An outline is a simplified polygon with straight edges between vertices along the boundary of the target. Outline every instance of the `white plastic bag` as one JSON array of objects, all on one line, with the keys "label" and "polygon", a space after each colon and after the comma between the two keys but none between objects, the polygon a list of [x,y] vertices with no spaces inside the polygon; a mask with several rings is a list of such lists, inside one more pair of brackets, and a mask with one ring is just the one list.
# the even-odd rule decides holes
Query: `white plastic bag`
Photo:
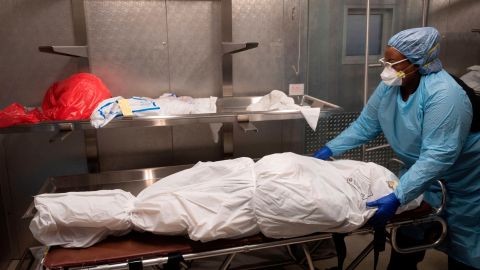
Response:
[{"label": "white plastic bag", "polygon": [[[124,97],[118,96],[103,101],[97,106],[90,117],[91,125],[96,128],[100,128],[106,125],[115,118],[123,115],[119,102]],[[128,104],[134,115],[139,116],[154,116],[160,114],[160,108],[153,99],[141,97],[133,97],[127,100]]]},{"label": "white plastic bag", "polygon": [[216,111],[216,105],[217,97],[199,98],[194,98],[187,96],[183,96],[177,97],[175,94],[168,93],[161,96],[157,99],[155,99],[156,104],[161,108],[161,115],[177,115],[192,114],[215,113]]},{"label": "white plastic bag", "polygon": [[110,235],[122,235],[130,232],[133,227],[130,218],[130,214],[133,208],[135,198],[131,193],[120,190],[101,190],[99,191],[44,194],[36,196],[34,201],[37,212],[30,224],[30,229],[34,237],[44,245],[49,246],[60,245],[66,247],[88,247],[100,241]]},{"label": "white plastic bag", "polygon": [[[186,96],[178,97],[170,93],[168,93],[161,96],[157,99],[153,99],[145,97],[133,97],[126,100],[126,101],[134,116],[155,116],[178,115],[192,114],[215,113],[216,111],[216,97],[202,98],[194,98]],[[123,115],[119,102],[124,97],[118,96],[102,101],[94,110],[90,118],[92,127],[100,128],[106,125],[115,118]]]},{"label": "white plastic bag", "polygon": [[290,153],[267,155],[255,164],[257,186],[254,199],[255,212],[261,232],[268,237],[277,238],[283,238],[300,236],[318,232],[350,232],[364,225],[376,210],[367,208],[365,203],[375,200],[392,192],[398,178],[386,169],[376,164],[348,160],[326,161]]},{"label": "white plastic bag", "polygon": [[309,106],[302,106],[295,104],[294,99],[288,96],[284,92],[277,90],[272,90],[270,93],[264,96],[257,102],[250,105],[245,109],[248,111],[259,111],[282,110],[299,110],[307,122],[311,129],[315,131],[317,126],[320,113],[320,108],[312,108]]},{"label": "white plastic bag", "polygon": [[166,177],[145,189],[138,195],[132,215],[132,221],[137,229],[160,234],[172,235],[187,234],[192,240],[209,241],[222,238],[235,238],[253,235],[259,231],[256,222],[251,201],[253,196],[255,184],[253,167],[255,162],[248,158],[238,158],[238,159],[213,162],[200,162],[191,168]]},{"label": "white plastic bag", "polygon": [[480,95],[480,65],[476,65],[468,68],[467,69],[468,72],[459,78],[474,90],[477,95]]}]

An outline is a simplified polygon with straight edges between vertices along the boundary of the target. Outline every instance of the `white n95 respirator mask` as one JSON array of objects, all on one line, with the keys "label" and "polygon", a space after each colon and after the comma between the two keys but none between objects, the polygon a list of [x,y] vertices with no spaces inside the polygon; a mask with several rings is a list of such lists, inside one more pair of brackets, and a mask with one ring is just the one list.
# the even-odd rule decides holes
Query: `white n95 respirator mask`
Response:
[{"label": "white n95 respirator mask", "polygon": [[390,66],[386,66],[383,71],[380,75],[382,80],[386,85],[391,86],[398,86],[402,85],[402,80],[405,76],[405,73],[402,71],[398,72]]}]

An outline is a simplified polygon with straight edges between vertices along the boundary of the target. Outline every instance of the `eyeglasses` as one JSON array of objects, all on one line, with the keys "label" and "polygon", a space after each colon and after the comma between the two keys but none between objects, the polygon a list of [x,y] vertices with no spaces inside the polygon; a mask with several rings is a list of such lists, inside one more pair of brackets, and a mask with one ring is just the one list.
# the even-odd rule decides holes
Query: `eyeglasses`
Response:
[{"label": "eyeglasses", "polygon": [[378,60],[384,67],[393,67],[395,65],[408,60],[407,58],[400,60],[396,62],[392,63],[385,61],[385,58],[382,58]]}]

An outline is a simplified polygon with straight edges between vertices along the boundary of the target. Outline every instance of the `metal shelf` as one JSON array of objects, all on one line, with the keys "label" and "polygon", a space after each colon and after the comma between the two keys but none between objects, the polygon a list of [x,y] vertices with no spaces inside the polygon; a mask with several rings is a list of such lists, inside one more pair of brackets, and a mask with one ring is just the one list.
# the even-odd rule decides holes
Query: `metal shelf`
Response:
[{"label": "metal shelf", "polygon": [[[301,119],[302,116],[299,110],[250,111],[246,111],[247,106],[258,101],[262,97],[225,97],[217,99],[217,113],[181,115],[141,117],[125,117],[113,120],[103,128],[122,128],[143,127],[172,126],[199,123],[240,123],[262,121],[270,121],[296,119]],[[48,132],[68,132],[78,130],[91,130],[96,128],[91,126],[89,121],[47,121],[35,124],[24,124],[0,129],[0,133]],[[321,108],[321,117],[326,116],[330,113],[336,111],[340,111],[341,107],[307,95],[294,97],[296,104],[301,105],[308,105],[315,108]]]}]

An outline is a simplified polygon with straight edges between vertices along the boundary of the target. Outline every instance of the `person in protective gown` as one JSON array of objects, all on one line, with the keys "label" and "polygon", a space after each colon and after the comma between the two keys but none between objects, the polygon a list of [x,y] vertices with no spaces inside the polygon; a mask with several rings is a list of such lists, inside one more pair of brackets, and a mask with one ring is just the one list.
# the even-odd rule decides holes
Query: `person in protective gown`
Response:
[{"label": "person in protective gown", "polygon": [[[440,48],[440,36],[437,29],[430,27],[403,30],[389,40],[384,55],[380,61],[384,66],[380,82],[358,119],[338,136],[314,153],[315,157],[322,159],[340,155],[346,151],[366,143],[376,137],[382,132],[395,153],[406,164],[400,174],[400,183],[394,192],[367,205],[378,208],[369,223],[375,227],[385,225],[388,220],[392,218],[399,205],[403,205],[424,193],[426,202],[437,206],[440,199],[437,185],[432,185],[437,179],[443,179],[446,185],[447,195],[444,216],[448,225],[448,235],[441,247],[448,255],[449,269],[480,269],[480,132],[471,131],[473,111],[471,103],[465,92],[443,68],[438,56]],[[416,269],[416,264],[423,259],[423,253],[401,255],[393,251],[388,269]]]}]

